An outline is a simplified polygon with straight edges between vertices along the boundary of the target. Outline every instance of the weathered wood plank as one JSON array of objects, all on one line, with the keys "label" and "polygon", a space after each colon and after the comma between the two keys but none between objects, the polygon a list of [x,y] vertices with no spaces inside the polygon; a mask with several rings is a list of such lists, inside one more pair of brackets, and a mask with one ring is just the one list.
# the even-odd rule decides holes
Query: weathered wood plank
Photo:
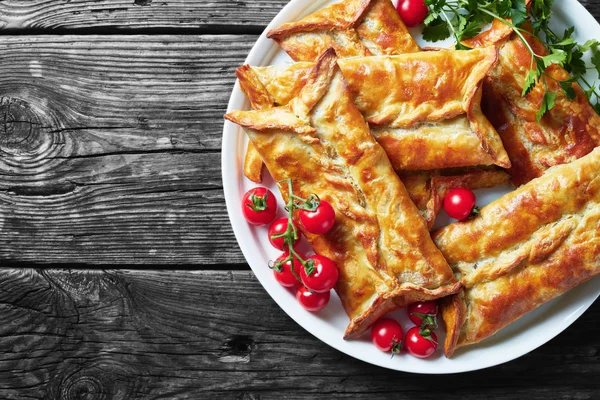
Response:
[{"label": "weathered wood plank", "polygon": [[[164,28],[208,32],[238,33],[245,32],[260,33],[289,0],[224,1],[180,0],[67,0],[36,0],[25,2],[18,0],[5,0],[0,3],[0,28],[16,30],[23,29],[54,30],[88,30],[111,29],[127,30]],[[600,19],[600,4],[593,0],[580,0],[596,17]]]},{"label": "weathered wood plank", "polygon": [[0,262],[13,261],[46,263],[63,262],[118,264],[151,263],[215,264],[244,262],[235,242],[227,216],[222,191],[219,152],[224,114],[234,81],[234,68],[241,63],[255,37],[249,36],[84,36],[40,37],[4,37],[0,47]]},{"label": "weathered wood plank", "polygon": [[19,0],[5,0],[0,3],[0,26],[5,29],[41,29],[45,30],[66,29],[84,30],[114,28],[125,30],[167,28],[230,33],[236,26],[242,28],[246,32],[259,33],[271,21],[289,0],[228,1],[178,0],[71,0],[37,0],[25,2]]},{"label": "weathered wood plank", "polygon": [[256,38],[250,35],[188,36],[163,35],[155,36],[136,35],[132,36],[68,36],[7,36],[0,41],[0,115],[5,123],[1,141],[20,143],[31,127],[40,129],[34,131],[36,138],[29,137],[30,146],[44,142],[39,136],[59,135],[78,138],[87,145],[75,146],[78,155],[110,151],[184,149],[220,149],[224,113],[235,81],[234,69],[242,64]]},{"label": "weathered wood plank", "polygon": [[502,399],[594,399],[600,391],[599,372],[600,325],[594,322],[600,318],[600,305],[596,304],[572,327],[543,347],[520,359],[486,371],[457,375],[432,377],[405,374],[381,369],[350,358],[327,346],[297,326],[268,296],[250,272],[227,272],[77,271],[20,269],[0,271],[0,323],[0,399],[101,399],[257,399],[356,398],[393,399],[480,399],[484,397]]}]

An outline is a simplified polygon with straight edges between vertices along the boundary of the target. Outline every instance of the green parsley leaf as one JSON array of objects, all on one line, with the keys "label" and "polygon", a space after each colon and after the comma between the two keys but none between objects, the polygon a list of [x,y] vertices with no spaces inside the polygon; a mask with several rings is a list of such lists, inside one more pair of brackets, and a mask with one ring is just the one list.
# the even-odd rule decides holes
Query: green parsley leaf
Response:
[{"label": "green parsley leaf", "polygon": [[467,24],[463,30],[461,36],[461,40],[464,40],[469,39],[476,36],[480,33],[482,29],[479,23],[475,21],[472,21]]},{"label": "green parsley leaf", "polygon": [[434,42],[440,41],[449,38],[451,34],[448,24],[440,16],[434,20],[428,25],[424,27],[423,32],[423,39],[427,41]]},{"label": "green parsley leaf", "polygon": [[560,85],[567,98],[570,100],[574,100],[576,97],[576,93],[572,85],[573,82],[570,80],[566,81],[564,81],[560,82]]},{"label": "green parsley leaf", "polygon": [[513,24],[518,27],[522,25],[526,21],[527,15],[527,8],[524,0],[513,0],[513,4],[511,10],[511,15]]},{"label": "green parsley leaf", "polygon": [[533,70],[530,70],[527,76],[522,93],[523,97],[530,93],[534,88],[538,80],[538,75],[536,70],[532,69]]},{"label": "green parsley leaf", "polygon": [[536,118],[538,122],[541,121],[542,117],[555,106],[556,94],[548,91],[546,91],[540,109],[537,114]]},{"label": "green parsley leaf", "polygon": [[564,66],[566,70],[570,73],[574,74],[576,76],[584,75],[586,73],[587,69],[585,62],[583,59],[583,53],[579,50],[575,49],[570,52],[570,59],[568,59]]},{"label": "green parsley leaf", "polygon": [[556,51],[546,56],[542,57],[543,63],[545,68],[544,69],[548,67],[553,64],[563,65],[566,60],[567,56],[567,55],[564,51],[558,50],[554,50]]},{"label": "green parsley leaf", "polygon": [[600,47],[600,43],[598,40],[594,39],[589,39],[591,40],[586,41],[586,43],[582,45],[579,45],[579,47],[582,52],[586,52],[590,50],[598,48],[599,45]]},{"label": "green parsley leaf", "polygon": [[594,50],[593,55],[591,59],[591,61],[594,66],[598,72],[599,76],[600,74],[600,51],[596,50]]}]

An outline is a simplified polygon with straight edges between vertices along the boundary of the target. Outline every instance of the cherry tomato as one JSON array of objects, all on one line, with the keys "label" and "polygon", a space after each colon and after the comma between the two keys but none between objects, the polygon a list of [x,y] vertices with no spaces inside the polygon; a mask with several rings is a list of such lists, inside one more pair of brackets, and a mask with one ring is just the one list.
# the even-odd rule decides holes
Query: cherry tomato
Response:
[{"label": "cherry tomato", "polygon": [[414,27],[422,24],[427,16],[428,12],[428,7],[424,4],[424,0],[399,0],[398,4],[396,8],[398,13],[406,26],[410,27]]},{"label": "cherry tomato", "polygon": [[[287,229],[288,223],[288,217],[282,217],[274,221],[270,226],[268,230],[268,237],[271,244],[277,249],[286,251],[288,249],[284,249],[284,238],[282,237],[273,239],[273,236],[285,233]],[[300,241],[295,241],[294,250],[299,242]],[[298,234],[301,235],[301,233],[298,229]]]},{"label": "cherry tomato", "polygon": [[329,202],[322,200],[315,211],[301,210],[299,212],[299,219],[306,231],[313,234],[320,235],[327,233],[332,229],[335,223],[335,211]]},{"label": "cherry tomato", "polygon": [[256,226],[269,224],[275,218],[277,210],[277,202],[274,194],[269,190],[263,187],[257,187],[250,190],[243,195],[243,203],[242,207],[244,216],[248,223]]},{"label": "cherry tomato", "polygon": [[405,347],[409,354],[419,358],[426,358],[432,355],[437,348],[437,337],[435,333],[431,331],[428,338],[421,335],[419,327],[413,327],[407,331],[405,341]]},{"label": "cherry tomato", "polygon": [[314,271],[312,274],[308,275],[304,267],[300,269],[300,276],[303,283],[310,290],[317,293],[329,292],[334,287],[338,280],[339,274],[338,268],[334,262],[328,258],[320,255],[314,255],[307,258],[306,261],[312,260],[314,267]]},{"label": "cherry tomato", "polygon": [[471,190],[464,188],[458,188],[450,191],[444,200],[444,208],[449,216],[460,221],[467,219],[476,210],[476,196]]},{"label": "cherry tomato", "polygon": [[[294,287],[299,283],[298,280],[294,274],[291,269],[292,265],[292,261],[288,261],[283,263],[281,267],[281,272],[276,271],[278,270],[273,270],[275,278],[282,286],[287,287]],[[293,258],[293,263],[294,271],[298,274],[303,267],[301,263],[295,258]],[[276,262],[281,262],[288,258],[288,254],[285,253],[277,258]]]},{"label": "cherry tomato", "polygon": [[403,336],[403,331],[401,325],[395,320],[387,318],[381,318],[372,325],[371,330],[371,338],[376,347],[385,352],[400,353],[400,346]]},{"label": "cherry tomato", "polygon": [[307,311],[314,312],[321,310],[327,305],[330,299],[330,292],[318,293],[313,293],[303,286],[301,286],[297,289],[296,296],[298,301]]},{"label": "cherry tomato", "polygon": [[419,302],[408,305],[407,309],[408,315],[411,321],[417,326],[421,326],[423,321],[423,317],[416,314],[427,315],[432,316],[432,318],[436,318],[438,311],[438,307],[437,302],[433,301],[427,301],[425,302]]}]

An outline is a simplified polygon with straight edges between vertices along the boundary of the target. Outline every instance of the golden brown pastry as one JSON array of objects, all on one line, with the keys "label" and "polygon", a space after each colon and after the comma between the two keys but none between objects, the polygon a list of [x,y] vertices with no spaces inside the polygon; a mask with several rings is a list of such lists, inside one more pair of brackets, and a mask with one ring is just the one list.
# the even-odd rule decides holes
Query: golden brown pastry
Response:
[{"label": "golden brown pastry", "polygon": [[267,37],[274,39],[295,61],[314,61],[324,52],[330,48],[334,48],[340,58],[360,56],[400,54],[420,51],[419,47],[410,34],[399,16],[390,0],[345,0],[320,10],[299,21],[285,24],[268,32]]},{"label": "golden brown pastry", "polygon": [[[484,49],[465,51],[424,52],[394,56],[340,59],[338,63],[349,85],[351,91],[356,94],[356,104],[372,128],[372,133],[384,148],[396,170],[428,170],[466,166],[495,164],[505,168],[510,166],[509,159],[495,130],[483,115],[479,106],[481,98],[480,84],[496,60],[496,51],[492,46]],[[240,80],[259,81],[276,104],[284,105],[301,90],[314,63],[299,63],[284,67],[252,67],[253,74],[246,68],[243,74],[238,74]]]},{"label": "golden brown pastry", "polygon": [[445,350],[446,356],[451,356],[456,348],[481,341],[535,308],[600,273],[600,147],[588,155],[572,163],[551,168],[545,174],[483,208],[480,217],[444,228],[434,234],[434,240],[464,286],[464,292],[445,301],[443,315],[447,331]]},{"label": "golden brown pastry", "polygon": [[[351,321],[344,336],[351,337],[361,334],[377,319],[391,310],[416,301],[439,298],[455,292],[460,288],[442,255],[432,242],[426,226],[383,150],[373,138],[336,63],[335,53],[328,50],[316,64],[303,90],[285,106],[266,110],[238,111],[227,114],[225,118],[243,127],[275,180],[292,179],[296,194],[305,197],[312,193],[331,203],[337,211],[335,228],[326,235],[317,236],[305,234],[314,251],[336,261],[340,274],[336,290]],[[288,195],[287,185],[279,185],[285,199]]]},{"label": "golden brown pastry", "polygon": [[[261,85],[254,75],[246,73],[247,66],[241,66],[236,72],[241,90],[247,94],[253,109],[267,109],[274,106],[273,101],[268,92],[261,89]],[[251,142],[249,141],[244,161],[244,174],[247,178],[256,183],[261,183],[262,179],[263,161]]]},{"label": "golden brown pastry", "polygon": [[[486,79],[484,86],[483,106],[484,112],[496,129],[501,138],[512,163],[511,174],[516,186],[542,175],[544,171],[552,166],[570,162],[587,154],[600,144],[600,118],[591,105],[579,85],[572,84],[577,96],[573,101],[566,98],[555,79],[561,81],[570,78],[568,72],[558,65],[552,65],[546,71],[553,79],[546,79],[551,91],[557,94],[555,107],[537,123],[536,116],[544,95],[544,88],[541,83],[529,94],[522,98],[523,87],[531,64],[531,56],[522,41],[504,24],[495,20],[491,29],[464,43],[472,47],[495,45],[499,46],[499,62]],[[546,55],[548,50],[539,41],[527,35],[528,41],[537,54]]]}]

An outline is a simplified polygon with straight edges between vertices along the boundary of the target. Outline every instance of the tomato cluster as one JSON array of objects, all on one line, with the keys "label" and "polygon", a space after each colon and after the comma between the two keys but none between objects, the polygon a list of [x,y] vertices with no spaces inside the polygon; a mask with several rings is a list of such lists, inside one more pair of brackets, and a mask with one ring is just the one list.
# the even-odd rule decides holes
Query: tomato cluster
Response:
[{"label": "tomato cluster", "polygon": [[436,328],[436,319],[438,312],[438,307],[436,302],[432,301],[427,302],[420,302],[411,304],[407,308],[408,315],[411,321],[416,325],[408,330],[405,336],[401,326],[396,320],[389,318],[381,318],[372,325],[371,330],[371,338],[376,347],[385,352],[400,353],[403,347],[410,354],[419,358],[426,358],[432,355],[437,348],[438,343],[436,334],[432,330]]},{"label": "tomato cluster", "polygon": [[243,198],[243,209],[246,220],[253,225],[266,225],[271,223],[268,229],[268,237],[272,246],[284,252],[274,262],[272,267],[275,278],[282,286],[289,288],[296,288],[296,297],[299,303],[307,310],[312,312],[321,310],[328,304],[330,297],[330,290],[336,285],[339,275],[338,269],[335,263],[327,257],[320,255],[313,255],[306,258],[298,253],[298,244],[301,234],[292,218],[293,213],[306,232],[315,235],[322,235],[328,233],[333,227],[335,223],[335,211],[331,204],[314,195],[303,201],[298,210],[293,210],[297,207],[290,189],[290,202],[286,206],[289,213],[288,217],[279,218],[274,221],[277,211],[277,203],[272,192],[266,188],[258,187],[247,192]]}]

